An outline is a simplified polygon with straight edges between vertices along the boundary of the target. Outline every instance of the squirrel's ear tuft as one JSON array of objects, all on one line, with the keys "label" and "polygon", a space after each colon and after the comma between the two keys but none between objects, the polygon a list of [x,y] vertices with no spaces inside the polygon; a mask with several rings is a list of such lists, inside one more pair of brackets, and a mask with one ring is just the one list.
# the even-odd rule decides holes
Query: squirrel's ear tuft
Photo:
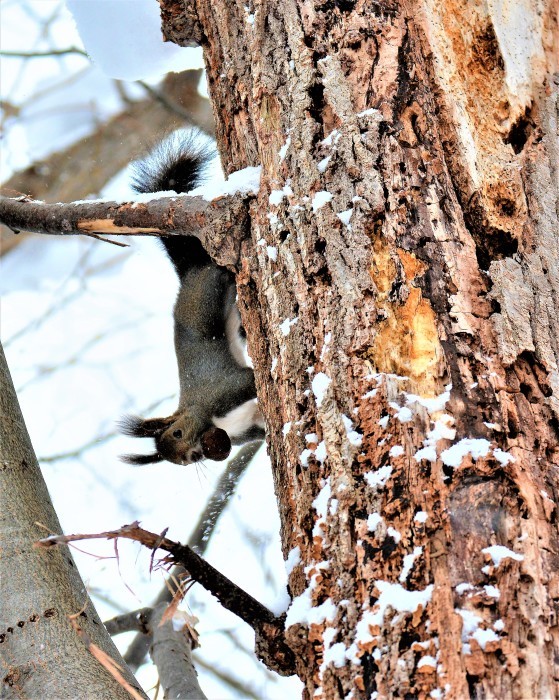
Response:
[{"label": "squirrel's ear tuft", "polygon": [[162,418],[144,419],[138,416],[128,415],[123,418],[118,424],[120,432],[126,435],[134,437],[150,437],[155,438],[165,430],[173,422],[173,417]]},{"label": "squirrel's ear tuft", "polygon": [[143,465],[155,463],[160,462],[164,460],[163,456],[158,453],[144,455],[138,454],[121,455],[120,460],[125,463],[133,465]]}]

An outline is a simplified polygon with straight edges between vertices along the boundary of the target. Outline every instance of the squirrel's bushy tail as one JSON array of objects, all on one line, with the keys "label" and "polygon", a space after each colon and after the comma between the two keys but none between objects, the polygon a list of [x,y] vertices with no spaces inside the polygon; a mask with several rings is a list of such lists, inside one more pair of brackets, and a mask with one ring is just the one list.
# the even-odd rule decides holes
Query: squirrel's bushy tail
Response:
[{"label": "squirrel's bushy tail", "polygon": [[[215,154],[214,149],[208,145],[206,137],[194,128],[188,131],[175,132],[158,144],[147,158],[135,164],[133,173],[132,188],[139,193],[153,193],[163,191],[173,191],[179,194],[192,190],[203,181],[206,168]],[[190,236],[168,236],[160,239],[181,278],[190,268],[208,264],[210,259],[198,240]]]}]

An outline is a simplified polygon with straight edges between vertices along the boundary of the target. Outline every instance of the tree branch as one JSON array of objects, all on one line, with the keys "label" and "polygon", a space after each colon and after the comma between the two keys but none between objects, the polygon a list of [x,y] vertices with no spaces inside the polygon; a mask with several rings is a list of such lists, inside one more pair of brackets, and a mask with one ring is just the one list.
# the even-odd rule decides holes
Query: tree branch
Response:
[{"label": "tree branch", "polygon": [[8,58],[37,58],[54,57],[73,54],[81,55],[87,58],[89,58],[88,54],[83,50],[77,47],[69,47],[65,49],[53,49],[45,51],[0,51],[0,56]]},{"label": "tree branch", "polygon": [[104,622],[107,632],[112,636],[127,632],[133,631],[149,634],[149,623],[153,608],[147,607],[118,615]]},{"label": "tree branch", "polygon": [[219,265],[233,266],[238,262],[240,242],[247,236],[248,209],[246,196],[235,194],[220,197],[208,202],[202,197],[179,196],[159,198],[146,202],[128,202],[124,203],[97,201],[63,204],[49,204],[30,200],[26,197],[14,198],[0,197],[0,222],[15,231],[25,230],[43,234],[62,235],[96,234],[109,235],[142,235],[165,236],[185,234],[196,236]]},{"label": "tree branch", "polygon": [[164,698],[186,698],[207,700],[199,685],[195,668],[192,661],[192,649],[197,646],[188,625],[177,628],[173,620],[162,621],[168,605],[160,603],[154,610],[150,618],[150,626],[153,639],[150,649],[150,653],[158,671],[159,679],[164,691]]},{"label": "tree branch", "polygon": [[[236,487],[240,478],[247,468],[261,445],[261,440],[244,444],[237,454],[229,461],[190,536],[188,544],[202,556],[204,553],[216,524],[228,503],[230,498]],[[138,634],[130,644],[124,656],[129,667],[135,671],[143,663],[150,645],[150,639],[148,634]],[[169,603],[172,598],[172,592],[168,586],[164,586],[154,602],[154,606],[162,602]],[[188,573],[183,566],[174,566],[170,574],[170,579],[178,579]]]},{"label": "tree branch", "polygon": [[292,651],[284,642],[284,620],[273,613],[249,594],[231,581],[198,555],[191,548],[139,527],[139,523],[135,522],[116,530],[93,534],[55,535],[39,540],[37,545],[45,548],[76,541],[104,538],[109,540],[123,538],[139,542],[152,550],[161,549],[170,554],[163,561],[180,564],[188,570],[189,575],[217,598],[224,607],[242,619],[256,631],[257,651],[266,664],[283,674],[294,674],[294,660]]}]

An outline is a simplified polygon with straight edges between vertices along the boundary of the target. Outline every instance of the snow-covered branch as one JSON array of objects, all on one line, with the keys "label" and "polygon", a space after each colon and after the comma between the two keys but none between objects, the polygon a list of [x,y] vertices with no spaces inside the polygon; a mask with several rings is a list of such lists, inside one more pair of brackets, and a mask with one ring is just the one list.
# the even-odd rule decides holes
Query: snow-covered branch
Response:
[{"label": "snow-covered branch", "polygon": [[232,266],[237,262],[240,244],[247,234],[248,209],[246,196],[240,193],[217,197],[209,201],[202,196],[174,196],[156,197],[150,200],[120,203],[103,201],[84,201],[66,204],[48,204],[23,197],[17,198],[0,197],[0,222],[17,232],[21,230],[44,234],[61,235],[144,235],[161,236],[180,235],[186,233],[197,237],[219,264]]}]

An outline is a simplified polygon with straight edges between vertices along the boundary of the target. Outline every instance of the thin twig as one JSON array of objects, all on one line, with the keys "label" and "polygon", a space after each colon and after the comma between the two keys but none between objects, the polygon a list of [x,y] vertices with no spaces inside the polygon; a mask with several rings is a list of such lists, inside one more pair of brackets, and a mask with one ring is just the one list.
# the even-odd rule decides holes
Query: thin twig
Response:
[{"label": "thin twig", "polygon": [[88,236],[97,240],[117,246],[122,247],[129,247],[129,244],[122,242],[104,238],[101,236],[97,234],[93,233],[85,233],[84,235]]},{"label": "thin twig", "polygon": [[46,51],[0,51],[0,56],[8,58],[39,58],[52,57],[73,54],[77,54],[89,58],[87,53],[83,50],[77,47],[69,47],[65,49],[54,49]]}]

